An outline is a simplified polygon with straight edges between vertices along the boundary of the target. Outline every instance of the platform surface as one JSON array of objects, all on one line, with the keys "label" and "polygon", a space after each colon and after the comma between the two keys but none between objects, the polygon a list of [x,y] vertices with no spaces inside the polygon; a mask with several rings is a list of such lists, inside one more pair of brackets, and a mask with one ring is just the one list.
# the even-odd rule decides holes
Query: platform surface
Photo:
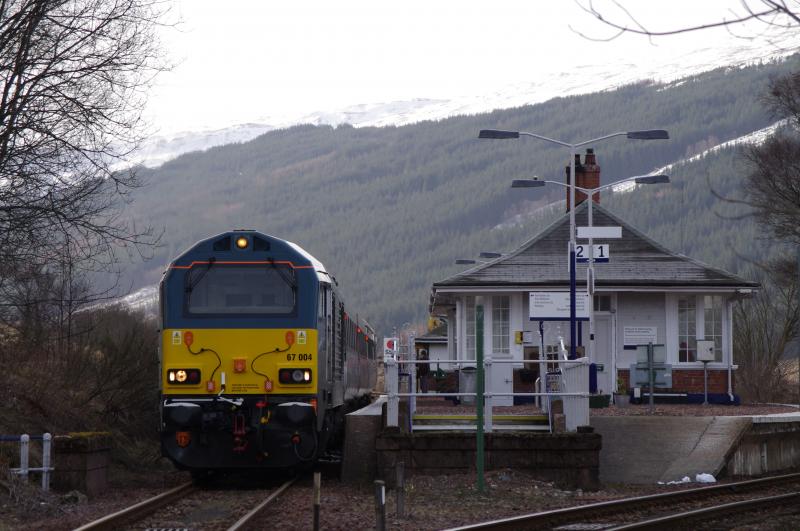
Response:
[{"label": "platform surface", "polygon": [[687,476],[694,482],[696,474],[706,473],[718,476],[725,464],[726,458],[735,448],[740,439],[754,422],[800,420],[800,414],[796,413],[790,415],[762,416],[757,417],[745,416],[684,417],[674,416],[593,416],[590,423],[603,438],[603,447],[600,454],[600,480],[604,483],[654,484],[660,482],[680,481]]}]

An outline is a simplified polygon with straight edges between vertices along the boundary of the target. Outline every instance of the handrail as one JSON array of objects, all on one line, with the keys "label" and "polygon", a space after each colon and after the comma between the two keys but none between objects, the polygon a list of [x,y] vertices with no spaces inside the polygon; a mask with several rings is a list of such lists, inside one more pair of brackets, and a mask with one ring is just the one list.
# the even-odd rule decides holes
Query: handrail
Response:
[{"label": "handrail", "polygon": [[[17,435],[4,435],[0,436],[0,442],[19,442],[20,446],[20,466],[16,468],[10,468],[9,471],[21,477],[23,481],[28,482],[29,472],[42,472],[41,483],[43,491],[49,491],[50,478],[51,472],[55,469],[51,465],[51,454],[52,436],[49,432],[39,436],[31,436],[27,434]],[[29,446],[30,440],[42,440],[42,467],[29,467]]]},{"label": "handrail", "polygon": [[[487,431],[492,431],[492,411],[494,406],[491,400],[495,397],[534,397],[538,399],[546,397],[562,397],[564,404],[564,412],[568,431],[575,431],[579,425],[589,424],[588,358],[568,359],[521,360],[513,359],[494,359],[490,357],[484,360],[485,371],[484,380],[491,382],[491,368],[493,364],[543,364],[559,367],[555,373],[560,381],[558,390],[531,392],[494,392],[490,390],[483,392],[485,413],[484,418]],[[464,364],[466,360],[404,360],[391,357],[385,360],[387,389],[387,426],[398,426],[399,398],[409,398],[409,420],[413,419],[416,397],[479,397],[476,392],[434,393],[399,392],[399,369],[401,364],[410,364],[412,375],[417,364]],[[550,414],[549,400],[543,401],[541,405]],[[413,388],[410,381],[409,390]]]}]

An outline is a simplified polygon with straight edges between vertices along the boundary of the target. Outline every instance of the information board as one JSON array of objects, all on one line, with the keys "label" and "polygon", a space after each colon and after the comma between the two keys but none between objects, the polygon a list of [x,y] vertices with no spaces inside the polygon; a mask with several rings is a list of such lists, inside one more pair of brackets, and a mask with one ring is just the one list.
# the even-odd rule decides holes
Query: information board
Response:
[{"label": "information board", "polygon": [[[569,321],[570,317],[570,292],[529,292],[529,316],[531,321],[544,321],[548,320]],[[589,307],[588,295],[584,292],[576,293],[576,320],[589,320],[588,306]]]},{"label": "information board", "polygon": [[623,329],[623,344],[625,350],[635,350],[637,345],[646,345],[649,343],[657,344],[657,327],[653,326],[625,326]]}]

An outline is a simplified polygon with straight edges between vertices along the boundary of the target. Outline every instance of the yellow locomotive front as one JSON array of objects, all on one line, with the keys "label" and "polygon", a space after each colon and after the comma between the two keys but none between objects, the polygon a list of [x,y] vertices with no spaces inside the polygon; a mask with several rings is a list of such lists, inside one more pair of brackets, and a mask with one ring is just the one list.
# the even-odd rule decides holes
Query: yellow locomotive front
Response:
[{"label": "yellow locomotive front", "polygon": [[161,284],[161,451],[178,466],[202,474],[210,470],[264,467],[287,467],[315,459],[320,447],[320,435],[324,430],[324,416],[317,413],[326,409],[325,383],[329,378],[324,357],[328,348],[325,335],[318,333],[320,320],[318,314],[321,272],[312,258],[291,243],[250,231],[235,231],[204,240],[181,255],[168,267]]}]

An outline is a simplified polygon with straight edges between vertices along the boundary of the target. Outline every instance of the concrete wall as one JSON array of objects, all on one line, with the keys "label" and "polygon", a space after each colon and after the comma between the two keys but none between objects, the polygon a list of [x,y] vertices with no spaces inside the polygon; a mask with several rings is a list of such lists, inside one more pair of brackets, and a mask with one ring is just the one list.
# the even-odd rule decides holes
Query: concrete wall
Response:
[{"label": "concrete wall", "polygon": [[375,439],[380,432],[384,423],[383,418],[383,409],[387,400],[385,396],[381,398],[371,404],[359,410],[345,415],[345,436],[342,460],[341,478],[343,482],[354,483],[369,482],[373,480],[376,472],[375,467],[376,460],[375,445]]},{"label": "concrete wall", "polygon": [[[513,433],[496,432],[485,435],[485,466],[486,470],[507,468],[526,469],[539,479],[555,482],[564,488],[580,488],[594,491],[599,487],[599,454],[601,447],[601,436],[594,433],[569,433],[561,434]],[[389,483],[393,481],[396,464],[400,461],[404,462],[406,474],[436,474],[459,473],[476,469],[476,433],[454,432],[432,432],[405,434],[397,430],[385,430],[376,438],[377,470],[379,477]]]},{"label": "concrete wall", "polygon": [[110,461],[111,441],[111,434],[104,432],[93,432],[89,433],[78,433],[54,437],[54,464],[55,470],[52,477],[53,489],[59,491],[78,490],[90,497],[95,497],[105,492],[108,486],[107,473]]},{"label": "concrete wall", "polygon": [[744,435],[733,453],[727,460],[725,471],[725,476],[755,476],[783,471],[796,470],[800,465],[800,422],[782,421],[781,417],[756,417],[749,431]]}]

